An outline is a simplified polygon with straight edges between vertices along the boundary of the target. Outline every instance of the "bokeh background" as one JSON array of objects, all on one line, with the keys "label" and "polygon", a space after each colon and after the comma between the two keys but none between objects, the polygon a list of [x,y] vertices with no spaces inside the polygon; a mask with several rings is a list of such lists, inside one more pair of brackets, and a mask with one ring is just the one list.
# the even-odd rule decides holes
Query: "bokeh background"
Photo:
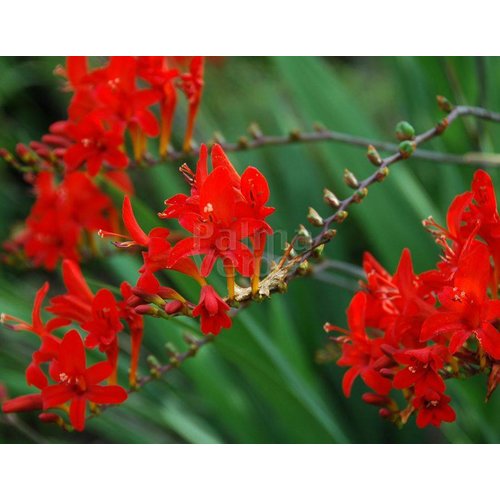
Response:
[{"label": "bokeh background", "polygon": [[[355,207],[325,254],[334,266],[319,275],[294,281],[287,292],[239,313],[233,327],[179,369],[132,395],[124,405],[111,409],[89,423],[84,433],[66,434],[54,427],[39,423],[34,415],[22,415],[16,427],[0,421],[0,442],[219,443],[487,443],[500,442],[500,395],[484,405],[485,376],[448,383],[458,421],[437,428],[417,429],[413,420],[401,431],[378,417],[377,410],[359,400],[365,388],[359,380],[350,399],[344,398],[340,386],[344,370],[333,365],[316,363],[317,352],[328,340],[322,326],[327,321],[345,326],[345,309],[356,287],[363,251],[370,251],[393,273],[403,247],[410,247],[418,273],[435,265],[439,251],[420,221],[431,214],[442,223],[452,197],[468,188],[474,168],[411,159],[394,167],[386,183],[374,186],[363,204]],[[217,130],[229,141],[235,141],[256,121],[267,135],[287,134],[292,129],[311,130],[315,121],[335,130],[380,140],[394,140],[394,125],[402,119],[412,122],[418,133],[431,127],[442,115],[434,101],[438,93],[457,103],[480,105],[500,111],[500,60],[493,58],[224,58],[207,64],[205,90],[195,136],[197,141],[209,140]],[[347,166],[361,179],[372,171],[363,149],[331,142],[272,147],[230,155],[240,172],[249,164],[256,166],[270,179],[271,205],[277,208],[270,223],[291,235],[299,223],[304,222],[308,205],[328,213],[322,202],[323,186],[341,195],[346,193],[341,174]],[[52,122],[64,118],[68,95],[60,92],[61,81],[51,72],[64,58],[4,58],[0,58],[0,146],[10,148],[41,136]],[[168,163],[152,169],[132,172],[138,190],[133,203],[140,221],[146,229],[158,224],[155,214],[162,209],[164,199],[185,188],[176,164]],[[48,279],[54,294],[61,289],[60,275],[0,267],[0,310],[28,319],[35,291]],[[457,123],[425,148],[456,153],[500,151],[500,127],[467,119]],[[23,373],[36,342],[29,334],[0,330],[0,380],[11,397],[27,392]],[[21,176],[2,163],[0,167],[0,241],[8,238],[13,226],[27,216],[33,199]],[[118,285],[124,278],[135,283],[139,260],[131,254],[114,250],[108,258],[86,262],[84,270],[94,288],[103,282]],[[144,354],[155,353],[162,363],[168,361],[163,345],[169,341],[182,348],[182,332],[190,326],[147,318]],[[181,145],[185,113],[178,113],[173,142]],[[176,280],[174,284],[195,300],[186,280]],[[126,379],[126,362],[121,376]],[[497,184],[500,177],[491,172]]]}]

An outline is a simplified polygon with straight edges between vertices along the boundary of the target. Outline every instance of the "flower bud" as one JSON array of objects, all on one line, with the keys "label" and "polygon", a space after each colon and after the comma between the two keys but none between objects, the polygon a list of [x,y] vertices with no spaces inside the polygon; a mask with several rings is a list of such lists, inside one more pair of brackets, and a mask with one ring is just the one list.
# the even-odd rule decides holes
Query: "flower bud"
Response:
[{"label": "flower bud", "polygon": [[257,123],[253,123],[249,126],[248,130],[249,134],[255,139],[258,139],[262,137],[263,135],[262,131]]},{"label": "flower bud", "polygon": [[389,174],[389,168],[387,167],[383,167],[377,172],[376,177],[377,182],[382,182]]},{"label": "flower bud", "polygon": [[401,121],[396,125],[395,132],[396,137],[399,141],[410,140],[414,139],[415,135],[415,131],[412,125],[405,121]]},{"label": "flower bud", "polygon": [[28,394],[11,399],[4,402],[2,406],[2,411],[5,413],[10,413],[27,411],[40,410],[44,407],[43,406],[41,394]]},{"label": "flower bud", "polygon": [[301,263],[300,264],[297,269],[297,273],[301,276],[305,276],[311,273],[312,269],[308,261],[306,260]]},{"label": "flower bud", "polygon": [[448,120],[445,118],[438,122],[438,123],[435,128],[437,134],[441,134],[445,131],[449,124]]},{"label": "flower bud", "polygon": [[312,242],[312,237],[309,231],[301,224],[298,229],[297,235],[300,243],[306,245],[310,245]]},{"label": "flower bud", "polygon": [[367,195],[368,193],[368,189],[365,187],[356,192],[353,197],[353,201],[356,203],[360,203]]},{"label": "flower bud", "polygon": [[181,311],[184,305],[181,301],[177,300],[173,300],[164,305],[164,310],[167,314],[172,315],[177,313]]},{"label": "flower bud", "polygon": [[359,183],[357,179],[352,172],[351,173],[348,169],[344,169],[343,179],[344,179],[345,184],[353,189],[357,189],[359,187]]},{"label": "flower bud", "polygon": [[248,148],[249,142],[248,137],[245,136],[241,136],[238,140],[238,146],[240,149],[244,149]]},{"label": "flower bud", "polygon": [[416,145],[414,141],[408,141],[408,140],[400,143],[399,147],[399,151],[403,159],[406,159],[410,157],[414,152],[416,148]]},{"label": "flower bud", "polygon": [[296,142],[296,141],[300,141],[301,137],[301,133],[299,129],[292,129],[294,130],[290,131],[289,136],[290,140]]},{"label": "flower bud", "polygon": [[335,214],[334,219],[335,222],[340,223],[344,222],[345,220],[348,216],[348,212],[343,210],[342,210],[340,211],[339,211]]},{"label": "flower bud", "polygon": [[329,241],[333,239],[336,235],[337,234],[337,230],[335,229],[329,229],[325,232],[324,236],[324,240],[327,241]]},{"label": "flower bud", "polygon": [[365,403],[377,406],[385,406],[389,405],[391,401],[389,397],[373,393],[365,393],[362,395],[362,399]]},{"label": "flower bud", "polygon": [[380,155],[376,149],[373,145],[369,145],[367,151],[367,157],[370,162],[374,165],[379,167],[382,163],[382,159]]},{"label": "flower bud", "polygon": [[451,103],[446,97],[438,95],[436,98],[437,102],[438,105],[441,110],[448,113],[452,111],[453,107]]},{"label": "flower bud", "polygon": [[312,257],[318,259],[322,256],[325,247],[324,244],[321,244],[313,249],[312,252]]},{"label": "flower bud", "polygon": [[307,217],[308,220],[313,226],[320,227],[324,224],[324,220],[323,219],[314,208],[310,207],[309,206]]},{"label": "flower bud", "polygon": [[331,207],[332,208],[337,208],[340,206],[340,202],[336,195],[334,194],[329,190],[325,188],[323,192],[323,199],[327,205]]}]

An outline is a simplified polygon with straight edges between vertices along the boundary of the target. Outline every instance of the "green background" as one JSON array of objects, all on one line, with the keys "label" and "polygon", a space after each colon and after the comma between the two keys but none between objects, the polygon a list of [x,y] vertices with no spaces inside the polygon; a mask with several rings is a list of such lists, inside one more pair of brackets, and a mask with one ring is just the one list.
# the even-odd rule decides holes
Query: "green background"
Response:
[{"label": "green background", "polygon": [[[155,443],[185,442],[202,443],[423,443],[428,442],[477,443],[500,442],[499,395],[484,405],[485,376],[448,383],[458,421],[440,428],[417,429],[413,420],[401,431],[379,418],[376,409],[361,402],[364,385],[357,381],[350,399],[344,398],[340,386],[344,370],[332,364],[319,365],[315,361],[316,352],[327,342],[322,327],[326,321],[345,326],[345,309],[355,288],[363,251],[369,250],[393,273],[403,247],[411,248],[418,273],[434,266],[439,250],[420,224],[430,214],[443,223],[447,207],[455,195],[469,188],[474,168],[412,160],[396,165],[385,183],[373,187],[363,204],[355,207],[325,254],[343,268],[347,262],[355,266],[351,273],[332,268],[326,273],[292,282],[288,293],[240,312],[232,327],[179,369],[131,396],[125,404],[89,421],[86,432],[68,434],[37,421],[36,416],[22,415],[20,424],[28,428],[31,438],[15,427],[0,422],[0,442],[76,442]],[[493,58],[230,58],[206,65],[206,86],[195,134],[197,142],[210,140],[216,130],[229,141],[236,141],[254,121],[269,135],[285,134],[293,129],[311,130],[315,121],[335,130],[379,140],[393,140],[394,124],[403,119],[410,121],[419,133],[433,126],[442,116],[434,101],[437,94],[448,96],[453,102],[480,105],[500,111],[500,60]],[[291,235],[311,205],[326,215],[328,210],[322,203],[322,189],[326,186],[340,196],[348,192],[342,182],[342,170],[347,167],[362,179],[373,170],[362,148],[332,143],[318,143],[266,148],[230,154],[240,173],[248,164],[260,168],[271,184],[272,226]],[[12,149],[16,143],[39,138],[53,121],[64,118],[68,95],[60,92],[61,81],[51,73],[64,58],[0,58],[0,146]],[[154,215],[163,208],[163,200],[186,188],[173,162],[152,169],[134,171],[137,216],[146,229],[161,224]],[[28,319],[36,289],[50,279],[54,295],[61,289],[60,276],[39,271],[22,271],[0,267],[0,310]],[[458,153],[500,150],[500,126],[467,119],[455,122],[445,135],[424,146],[429,149]],[[36,342],[29,334],[0,330],[0,379],[12,397],[26,392],[24,371]],[[21,176],[2,163],[0,170],[0,241],[8,238],[13,225],[25,219],[33,200]],[[117,250],[107,258],[86,263],[83,269],[94,285],[103,282],[118,285],[124,279],[136,282],[138,258]],[[183,325],[148,318],[143,353],[154,352],[162,362],[168,361],[163,346],[168,340],[182,348]],[[173,144],[181,145],[185,113],[178,110]],[[197,300],[186,279],[173,282],[191,298]],[[126,380],[126,363],[123,359],[121,376]]]}]

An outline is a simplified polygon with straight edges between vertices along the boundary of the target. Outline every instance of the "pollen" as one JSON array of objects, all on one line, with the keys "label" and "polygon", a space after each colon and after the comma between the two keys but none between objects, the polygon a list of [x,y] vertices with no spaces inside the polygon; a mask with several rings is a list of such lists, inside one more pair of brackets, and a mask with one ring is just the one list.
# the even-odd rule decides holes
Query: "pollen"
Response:
[{"label": "pollen", "polygon": [[204,213],[209,213],[213,212],[213,205],[211,203],[207,203],[203,209]]},{"label": "pollen", "polygon": [[65,383],[69,378],[67,374],[63,372],[64,373],[60,373],[59,378],[61,382]]}]

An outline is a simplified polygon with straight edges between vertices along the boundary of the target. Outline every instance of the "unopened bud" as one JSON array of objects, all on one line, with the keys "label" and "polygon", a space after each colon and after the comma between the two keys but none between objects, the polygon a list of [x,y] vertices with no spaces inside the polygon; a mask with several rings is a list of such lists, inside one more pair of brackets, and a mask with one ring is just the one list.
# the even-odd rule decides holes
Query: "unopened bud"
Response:
[{"label": "unopened bud", "polygon": [[297,269],[297,273],[301,276],[303,276],[307,275],[311,273],[312,269],[308,261],[306,260],[301,263],[300,264]]},{"label": "unopened bud", "polygon": [[336,195],[329,190],[325,188],[323,192],[323,199],[327,205],[328,205],[332,208],[337,208],[340,206],[340,202]]},{"label": "unopened bud", "polygon": [[279,283],[278,281],[277,289],[279,293],[286,293],[288,289],[288,285],[286,282],[282,281],[280,281]]},{"label": "unopened bud", "polygon": [[327,129],[324,124],[323,124],[319,122],[315,122],[313,125],[313,129],[317,132],[322,132],[327,130]]},{"label": "unopened bud", "polygon": [[441,110],[448,113],[452,111],[453,107],[452,103],[445,97],[443,96],[438,95],[436,98],[437,102],[438,105]]},{"label": "unopened bud", "polygon": [[382,182],[389,174],[389,168],[387,167],[383,167],[377,172],[376,177],[377,182]]},{"label": "unopened bud", "polygon": [[157,309],[154,305],[150,304],[142,304],[135,307],[134,310],[137,314],[142,315],[146,315],[155,316],[157,313]]},{"label": "unopened bud", "polygon": [[164,310],[167,314],[172,315],[177,313],[182,310],[184,304],[180,301],[178,300],[174,300],[169,302],[164,306]]},{"label": "unopened bud", "polygon": [[354,174],[347,169],[344,169],[344,173],[343,177],[345,184],[353,189],[357,189],[359,187],[359,183],[357,179]]},{"label": "unopened bud", "polygon": [[262,137],[263,135],[262,131],[257,123],[252,123],[249,127],[248,131],[251,136],[255,139],[258,139]]},{"label": "unopened bud", "polygon": [[368,193],[368,189],[365,187],[356,192],[353,197],[353,201],[356,203],[360,203],[367,195]]},{"label": "unopened bud", "polygon": [[337,233],[337,230],[335,229],[330,229],[326,231],[324,235],[324,239],[325,241],[329,241],[335,237]]},{"label": "unopened bud", "polygon": [[308,221],[314,226],[319,227],[321,227],[324,223],[323,219],[314,208],[310,207],[309,206],[307,217]]},{"label": "unopened bud", "polygon": [[338,211],[334,216],[334,220],[335,222],[340,223],[344,222],[347,217],[348,217],[348,213],[347,211],[341,210],[342,211]]},{"label": "unopened bud", "polygon": [[415,135],[415,130],[411,124],[405,121],[401,121],[396,125],[395,132],[396,137],[399,141],[410,140],[414,139]]},{"label": "unopened bud", "polygon": [[399,151],[403,159],[406,159],[410,157],[414,152],[416,148],[416,143],[413,141],[408,141],[408,140],[400,143],[399,147]]},{"label": "unopened bud", "polygon": [[313,249],[312,252],[312,257],[317,259],[321,257],[324,251],[324,247],[325,248],[324,244],[321,244]]},{"label": "unopened bud", "polygon": [[299,242],[305,245],[310,245],[312,242],[312,237],[309,231],[301,224],[298,229],[297,234]]},{"label": "unopened bud", "polygon": [[377,406],[385,406],[389,405],[391,401],[389,397],[373,393],[365,393],[362,395],[362,399],[365,403]]},{"label": "unopened bud", "polygon": [[301,138],[301,133],[299,129],[294,129],[290,131],[289,136],[290,140],[295,142],[300,140]]},{"label": "unopened bud", "polygon": [[388,419],[392,416],[391,411],[386,408],[380,408],[379,413],[380,417],[381,417],[385,419]]},{"label": "unopened bud", "polygon": [[437,134],[441,134],[445,131],[449,124],[448,120],[445,118],[444,118],[437,124],[435,128]]},{"label": "unopened bud", "polygon": [[367,157],[372,164],[376,166],[380,166],[382,163],[382,159],[380,155],[376,149],[373,145],[369,145],[367,151]]},{"label": "unopened bud", "polygon": [[239,148],[244,149],[245,149],[248,147],[249,143],[248,137],[244,136],[241,136],[238,140],[238,144]]},{"label": "unopened bud", "polygon": [[159,368],[161,365],[157,358],[154,355],[150,354],[152,355],[148,355],[146,359],[146,362],[150,368]]}]

